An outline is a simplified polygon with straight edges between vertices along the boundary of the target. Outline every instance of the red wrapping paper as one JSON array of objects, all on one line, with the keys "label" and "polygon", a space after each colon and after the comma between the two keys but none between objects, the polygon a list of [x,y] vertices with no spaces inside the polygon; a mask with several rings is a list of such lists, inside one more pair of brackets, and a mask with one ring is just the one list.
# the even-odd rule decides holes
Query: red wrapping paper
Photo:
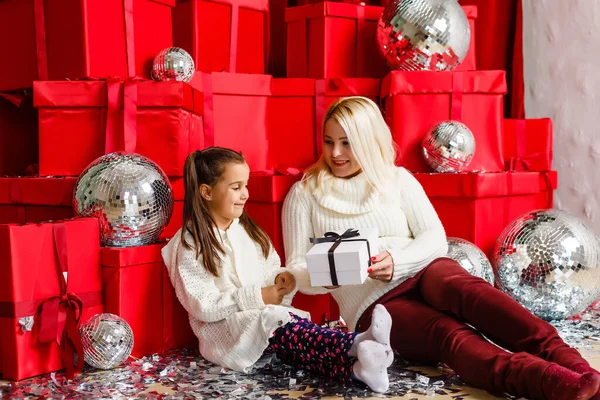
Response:
[{"label": "red wrapping paper", "polygon": [[[250,197],[246,204],[246,210],[248,214],[270,237],[276,250],[280,257],[283,265],[285,265],[285,255],[283,243],[281,215],[283,203],[288,192],[294,183],[301,179],[302,175],[275,175],[268,173],[257,172],[251,174],[248,186]],[[294,297],[292,305],[298,308],[309,312],[313,321],[320,324],[329,321],[339,319],[339,309],[336,302],[329,294],[323,295],[310,296],[297,293]]]},{"label": "red wrapping paper", "polygon": [[294,78],[308,77],[313,78],[349,77],[382,78],[388,70],[383,57],[379,52],[376,42],[376,26],[383,9],[379,7],[329,2],[321,2],[299,7],[288,8],[285,15],[287,40],[286,49],[286,63],[287,77]]},{"label": "red wrapping paper", "polygon": [[[69,319],[65,319],[66,306],[77,299],[83,301],[83,311],[80,322],[84,323],[92,316],[103,311],[101,295],[102,285],[99,258],[99,231],[97,221],[91,217],[53,223],[18,225],[0,225],[0,274],[5,278],[0,280],[0,362],[0,370],[4,379],[20,380],[60,369],[64,366],[56,339],[63,335],[63,328],[69,329]],[[18,319],[35,315],[33,331],[22,332]],[[61,290],[61,282],[64,272],[68,273],[65,287]],[[58,314],[51,313],[53,307]],[[63,238],[59,241],[61,229]],[[61,301],[60,293],[65,293]],[[57,269],[64,271],[59,275]],[[50,338],[49,342],[40,343]]]},{"label": "red wrapping paper", "polygon": [[204,142],[206,147],[213,146],[227,147],[243,153],[251,170],[261,170],[270,169],[269,153],[267,135],[267,117],[268,101],[271,91],[272,76],[267,75],[235,74],[225,73],[196,73],[190,84],[204,93]]},{"label": "red wrapping paper", "polygon": [[38,127],[36,110],[32,107],[32,98],[31,94],[12,94],[4,93],[0,95],[0,176],[5,175],[22,175],[26,172],[27,167],[36,163],[38,158],[38,139],[37,135]]},{"label": "red wrapping paper", "polygon": [[197,347],[197,340],[190,327],[187,314],[177,300],[161,257],[160,250],[166,243],[158,243],[153,245],[125,248],[101,248],[101,256],[104,305],[106,311],[120,316],[128,322],[132,329],[135,338],[132,356],[141,357],[166,351],[174,348]]},{"label": "red wrapping paper", "polygon": [[506,169],[514,171],[547,171],[551,169],[553,157],[553,127],[552,120],[548,118],[540,119],[504,119],[504,157],[506,161]]},{"label": "red wrapping paper", "polygon": [[[168,176],[182,176],[184,160],[190,152],[204,147],[202,132],[203,95],[183,82],[128,81],[125,85],[117,81],[94,81],[60,82],[35,82],[34,89],[34,105],[39,109],[40,123],[39,133],[40,143],[40,175],[78,175],[91,162],[108,151],[125,150],[134,151],[149,158],[158,164]],[[137,104],[130,108],[124,108],[129,118],[123,121],[123,92],[126,85],[137,98]],[[64,157],[64,149],[69,149],[69,157]]]},{"label": "red wrapping paper", "polygon": [[214,72],[231,72],[255,74],[264,74],[266,70],[269,45],[269,13],[268,0],[178,0],[173,13],[173,32],[175,45],[185,49],[192,55],[197,71]]},{"label": "red wrapping paper", "polygon": [[432,170],[424,160],[421,144],[425,135],[436,123],[449,120],[455,120],[465,123],[471,130],[476,140],[476,150],[472,161],[465,171],[504,171],[504,163],[502,134],[503,126],[503,95],[506,91],[505,71],[426,72],[424,71],[412,72],[393,71],[386,76],[381,85],[381,95],[384,114],[399,149],[397,162],[412,172],[431,172]]},{"label": "red wrapping paper", "polygon": [[479,247],[490,257],[497,238],[505,227],[516,218],[529,211],[553,207],[553,192],[557,185],[557,175],[555,171],[547,172],[483,173],[437,174],[418,173],[414,175],[422,185],[438,214],[449,237],[459,237],[470,241]]},{"label": "red wrapping paper", "polygon": [[[285,165],[304,168],[309,166],[317,160],[316,139],[317,126],[321,122],[316,120],[315,97],[315,79],[292,78],[290,79],[272,79],[271,95],[268,101],[268,140],[270,164],[273,168],[279,165]],[[293,137],[293,151],[290,151],[290,144]]]},{"label": "red wrapping paper", "polygon": [[118,76],[123,78],[137,76],[149,78],[153,58],[161,50],[173,45],[171,19],[171,10],[175,0],[106,0],[101,2],[89,0],[64,0],[60,1],[36,0],[6,0],[0,2],[0,37],[12,39],[0,42],[0,53],[11,54],[11,59],[19,61],[0,64],[0,91],[31,87],[34,80],[60,80],[87,77]]}]

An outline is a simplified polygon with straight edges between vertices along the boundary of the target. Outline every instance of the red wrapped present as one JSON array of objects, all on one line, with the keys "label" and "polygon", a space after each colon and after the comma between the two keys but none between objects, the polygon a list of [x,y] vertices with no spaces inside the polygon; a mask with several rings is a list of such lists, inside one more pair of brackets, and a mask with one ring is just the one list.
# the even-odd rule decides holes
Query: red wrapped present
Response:
[{"label": "red wrapped present", "polygon": [[475,136],[476,148],[474,156],[466,171],[504,171],[504,164],[502,134],[503,128],[503,95],[506,91],[505,71],[428,72],[424,71],[408,72],[393,71],[382,80],[381,94],[385,116],[399,150],[397,162],[412,172],[428,172],[432,171],[422,155],[422,141],[428,131],[437,123],[449,120],[459,121],[467,125]]},{"label": "red wrapped present", "polygon": [[[303,168],[315,163],[317,157],[316,150],[316,137],[317,125],[321,123],[315,117],[315,80],[304,78],[292,78],[290,79],[273,79],[271,95],[268,104],[268,139],[270,162],[272,166],[283,165],[290,165]],[[294,138],[293,143],[294,151],[290,151],[290,138]]]},{"label": "red wrapped present", "polygon": [[174,204],[173,213],[169,222],[164,230],[160,235],[159,239],[164,240],[172,238],[182,226],[183,216],[183,209],[184,189],[183,178],[169,178],[172,186],[174,198]]},{"label": "red wrapped present", "polygon": [[268,75],[234,74],[228,73],[201,73],[197,72],[189,83],[204,93],[204,142],[206,147],[215,146],[230,148],[243,153],[251,170],[264,170],[270,168],[269,154],[267,135],[267,105],[271,90],[272,77]]},{"label": "red wrapped present", "polygon": [[0,2],[0,37],[12,39],[1,41],[0,53],[7,54],[16,62],[0,63],[0,91],[31,87],[34,80],[58,80],[88,77],[118,76],[123,78],[136,76],[149,78],[153,59],[160,50],[172,46],[171,10],[175,0],[106,0],[102,1],[82,0],[6,0]]},{"label": "red wrapped present", "polygon": [[[5,175],[23,175],[29,165],[37,164],[38,156],[38,138],[37,134],[38,130],[37,115],[32,103],[32,96],[18,93],[11,94],[7,93],[0,93],[0,176]],[[0,10],[2,6],[0,2]]]},{"label": "red wrapped present", "polygon": [[73,217],[72,199],[76,178],[20,177],[22,178],[0,178],[0,223],[22,223],[39,222],[51,220],[59,220]]},{"label": "red wrapped present", "polygon": [[380,53],[376,41],[377,23],[384,8],[332,2],[322,2],[304,6],[287,8],[285,16],[287,37],[286,50],[286,63],[287,77],[292,78],[308,77],[313,78],[349,77],[382,78],[388,70],[383,57]]},{"label": "red wrapped present", "polygon": [[[184,82],[120,81],[43,82],[34,82],[34,105],[39,109],[40,175],[79,175],[88,164],[103,154],[118,150],[134,151],[149,158],[158,164],[168,176],[182,176],[185,158],[192,151],[203,148],[202,122],[203,104],[202,94]],[[63,156],[68,150],[68,157]]]},{"label": "red wrapped present", "polygon": [[173,12],[173,36],[175,45],[188,50],[194,59],[196,70],[208,72],[231,72],[255,74],[264,74],[268,52],[269,32],[268,0],[177,0],[177,4]]},{"label": "red wrapped present", "polygon": [[[285,261],[285,256],[283,242],[281,216],[283,203],[288,192],[294,183],[301,179],[302,175],[274,175],[268,172],[251,173],[248,188],[250,196],[245,208],[248,214],[269,236],[284,265]],[[293,306],[309,312],[313,321],[319,324],[329,321],[339,319],[339,309],[334,299],[329,295],[305,295],[297,292],[292,302]]]},{"label": "red wrapped present", "polygon": [[126,248],[101,248],[101,256],[104,306],[106,311],[120,316],[128,322],[132,329],[134,336],[133,356],[140,357],[156,353],[161,353],[174,348],[197,347],[197,340],[191,329],[187,314],[175,297],[174,290],[171,285],[160,252],[165,243],[159,243],[151,245]]},{"label": "red wrapped present", "polygon": [[[72,376],[74,371],[83,367],[83,356],[77,323],[85,323],[90,317],[103,311],[102,300],[102,284],[99,257],[99,231],[97,219],[83,218],[52,223],[19,225],[14,224],[0,225],[0,291],[0,370],[4,379],[19,380],[61,369],[66,366],[68,376]],[[77,365],[73,362],[77,354]]]},{"label": "red wrapped present", "polygon": [[333,102],[343,97],[354,96],[361,96],[369,98],[379,105],[380,86],[381,82],[380,79],[362,78],[331,78],[316,80],[315,84],[316,132],[317,154],[320,154],[323,140],[321,131],[323,119],[328,108]]},{"label": "red wrapped present", "polygon": [[552,120],[548,118],[542,118],[540,119],[505,119],[504,124],[504,157],[506,161],[506,169],[513,171],[547,171],[551,169],[553,156],[553,129]]},{"label": "red wrapped present", "polygon": [[507,225],[522,214],[533,210],[553,207],[553,191],[557,186],[557,175],[555,171],[547,172],[522,172],[435,174],[418,173],[414,175],[422,185],[438,214],[449,237],[458,237],[471,241],[491,257],[496,239]]}]

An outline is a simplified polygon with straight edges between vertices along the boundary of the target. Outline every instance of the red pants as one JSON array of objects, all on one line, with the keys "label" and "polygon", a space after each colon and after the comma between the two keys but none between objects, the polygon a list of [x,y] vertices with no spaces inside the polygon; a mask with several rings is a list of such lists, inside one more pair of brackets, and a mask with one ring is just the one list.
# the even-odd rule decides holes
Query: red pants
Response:
[{"label": "red pants", "polygon": [[[439,258],[414,277],[401,284],[376,302],[361,316],[356,331],[363,331],[368,328],[372,310],[375,304],[384,304],[392,317],[391,345],[404,359],[425,362],[443,362],[452,368],[468,384],[498,393],[504,393],[536,399],[543,399],[541,384],[544,371],[552,361],[568,368],[578,364],[587,363],[576,350],[564,343],[554,327],[532,314],[512,298],[494,287],[482,279],[472,276],[457,263],[449,258]],[[484,339],[479,332],[500,346],[512,352],[507,352]]]}]

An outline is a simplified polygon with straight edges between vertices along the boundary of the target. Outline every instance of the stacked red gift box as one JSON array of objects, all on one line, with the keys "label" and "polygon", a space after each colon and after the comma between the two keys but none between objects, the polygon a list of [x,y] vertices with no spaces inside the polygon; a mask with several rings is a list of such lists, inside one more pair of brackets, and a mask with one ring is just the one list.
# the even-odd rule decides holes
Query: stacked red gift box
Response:
[{"label": "stacked red gift box", "polygon": [[[387,0],[356,1],[276,0],[82,0],[67,3],[36,0],[0,0],[0,36],[12,38],[0,44],[0,51],[18,62],[0,64],[0,172],[0,220],[0,321],[0,374],[6,379],[20,379],[62,368],[57,340],[44,340],[28,325],[52,298],[75,294],[84,299],[82,320],[101,311],[117,314],[129,321],[135,335],[135,357],[196,344],[185,313],[175,297],[160,256],[160,247],[181,227],[183,207],[183,162],[189,152],[214,145],[243,151],[252,171],[247,212],[266,230],[283,260],[284,256],[280,211],[288,189],[317,158],[321,147],[321,121],[328,106],[337,98],[354,95],[366,96],[379,103],[399,149],[398,163],[412,171],[428,193],[449,235],[469,239],[489,255],[498,234],[513,218],[532,209],[552,207],[552,194],[558,182],[552,169],[552,126],[550,120],[505,120],[502,99],[507,90],[504,71],[480,71],[476,69],[474,39],[461,66],[454,72],[390,72],[376,46],[376,26]],[[135,151],[155,161],[171,180],[176,200],[173,217],[156,245],[126,248],[99,248],[95,219],[64,220],[73,216],[72,195],[77,176],[97,157],[116,150]],[[452,119],[467,124],[475,136],[477,151],[467,171],[457,174],[433,173],[421,156],[420,142],[425,134],[435,123]],[[187,50],[194,60],[197,72],[189,83],[149,81],[153,58],[160,50],[175,45]],[[309,311],[316,322],[338,319],[337,306],[330,296],[296,296],[294,305]],[[476,6],[463,6],[473,32],[477,16]]]}]

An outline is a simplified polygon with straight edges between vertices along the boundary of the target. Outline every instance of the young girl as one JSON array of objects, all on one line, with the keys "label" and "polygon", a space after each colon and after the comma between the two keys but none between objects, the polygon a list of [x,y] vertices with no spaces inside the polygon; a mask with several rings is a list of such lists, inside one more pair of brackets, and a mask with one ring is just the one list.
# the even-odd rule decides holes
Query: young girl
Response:
[{"label": "young girl", "polygon": [[293,295],[297,290],[295,277],[288,271],[280,267],[280,260],[265,232],[249,218],[243,207],[249,196],[247,188],[249,169],[242,155],[232,150],[213,147],[189,154],[184,167],[185,198],[184,203],[184,225],[163,250],[163,257],[178,298],[189,314],[190,324],[200,343],[200,353],[208,360],[232,369],[246,372],[258,360],[265,350],[275,351],[280,358],[301,368],[344,380],[354,378],[365,383],[374,391],[385,392],[389,385],[387,369],[394,359],[389,344],[391,319],[383,305],[374,310],[371,327],[364,335],[324,329],[310,322],[306,313],[290,306]]},{"label": "young girl", "polygon": [[[308,293],[331,293],[338,302],[342,316],[351,330],[362,331],[368,326],[373,308],[383,304],[392,316],[391,346],[404,358],[424,362],[444,362],[456,371],[467,383],[490,391],[537,399],[554,400],[596,400],[600,398],[600,376],[577,351],[564,343],[552,326],[533,315],[508,295],[494,288],[482,279],[472,276],[455,261],[445,257],[447,244],[444,228],[419,182],[405,169],[394,165],[396,156],[391,134],[376,104],[364,97],[350,97],[332,104],[323,120],[323,145],[321,158],[290,191],[284,204],[283,215],[284,242],[288,267],[293,270],[301,290]],[[305,261],[308,239],[341,227],[379,228],[380,248],[369,271],[369,278],[361,285],[326,288],[311,287]],[[489,343],[481,333],[502,347]]]}]

